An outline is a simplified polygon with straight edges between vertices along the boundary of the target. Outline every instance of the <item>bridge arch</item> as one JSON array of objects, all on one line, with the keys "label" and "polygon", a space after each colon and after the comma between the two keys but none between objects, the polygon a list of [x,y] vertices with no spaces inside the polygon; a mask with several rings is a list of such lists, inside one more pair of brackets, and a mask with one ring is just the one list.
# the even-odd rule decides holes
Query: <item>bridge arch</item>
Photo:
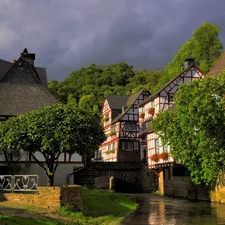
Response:
[{"label": "bridge arch", "polygon": [[137,180],[129,175],[121,172],[113,171],[105,170],[107,171],[97,171],[96,176],[97,174],[97,177],[105,176],[109,177],[113,177],[118,178],[125,181],[126,182],[133,186],[136,186]]},{"label": "bridge arch", "polygon": [[91,188],[98,187],[96,188],[107,187],[111,184],[107,178],[114,177],[111,181],[114,184],[118,185],[118,187],[122,187],[127,185],[138,191],[136,192],[151,192],[158,186],[155,182],[154,175],[147,166],[142,163],[128,162],[89,162],[87,166],[83,168],[75,169],[73,173],[74,175],[74,184],[85,186]]}]

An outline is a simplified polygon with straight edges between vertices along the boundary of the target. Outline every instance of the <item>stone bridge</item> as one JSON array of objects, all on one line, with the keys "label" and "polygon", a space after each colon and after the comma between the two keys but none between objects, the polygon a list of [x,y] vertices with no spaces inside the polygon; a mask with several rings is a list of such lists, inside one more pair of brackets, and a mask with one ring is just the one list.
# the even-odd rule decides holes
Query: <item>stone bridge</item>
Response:
[{"label": "stone bridge", "polygon": [[109,178],[111,177],[120,179],[124,181],[133,187],[140,192],[152,192],[158,188],[157,180],[158,180],[153,171],[148,168],[146,164],[137,162],[91,162],[87,167],[79,169],[74,171],[74,183],[91,188],[95,187],[96,178],[105,177]]}]

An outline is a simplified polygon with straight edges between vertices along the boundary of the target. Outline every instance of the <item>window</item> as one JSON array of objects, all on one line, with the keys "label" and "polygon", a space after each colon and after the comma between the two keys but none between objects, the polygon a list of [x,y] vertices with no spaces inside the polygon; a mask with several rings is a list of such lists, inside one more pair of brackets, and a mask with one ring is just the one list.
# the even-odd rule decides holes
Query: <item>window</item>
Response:
[{"label": "window", "polygon": [[115,142],[112,143],[107,146],[107,150],[115,150]]},{"label": "window", "polygon": [[155,147],[155,153],[159,153],[159,139],[157,137],[154,141]]},{"label": "window", "polygon": [[136,123],[125,123],[125,131],[135,131],[136,129]]},{"label": "window", "polygon": [[124,141],[123,143],[122,141],[122,150],[128,151],[139,150],[139,142]]},{"label": "window", "polygon": [[114,124],[111,128],[111,131],[114,132],[116,131],[116,126]]},{"label": "window", "polygon": [[168,96],[168,102],[173,103],[174,101],[174,94],[173,93],[169,93]]},{"label": "window", "polygon": [[163,145],[163,152],[168,152],[168,145]]},{"label": "window", "polygon": [[154,100],[150,101],[150,108],[154,108],[155,107]]},{"label": "window", "polygon": [[144,124],[141,124],[141,130],[143,131],[147,128],[146,123],[142,123]]},{"label": "window", "polygon": [[139,150],[139,143],[138,142],[134,142],[134,150]]},{"label": "window", "polygon": [[134,150],[133,149],[133,143],[131,142],[124,142],[124,146],[125,150],[130,151]]}]

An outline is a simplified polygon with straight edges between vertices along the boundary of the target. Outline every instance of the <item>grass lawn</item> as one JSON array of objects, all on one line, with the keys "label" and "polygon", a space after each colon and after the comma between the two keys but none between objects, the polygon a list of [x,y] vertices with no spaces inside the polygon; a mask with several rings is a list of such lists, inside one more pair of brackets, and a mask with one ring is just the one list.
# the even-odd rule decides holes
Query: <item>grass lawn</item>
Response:
[{"label": "grass lawn", "polygon": [[[86,188],[83,188],[83,196],[82,194],[83,202],[83,209],[81,210],[71,211],[68,206],[64,206],[56,211],[56,215],[60,215],[60,218],[54,218],[44,217],[34,219],[34,218],[25,217],[1,214],[0,215],[0,225],[23,225],[27,224],[32,225],[64,225],[68,224],[87,225],[117,225],[125,217],[137,208],[137,204],[132,201],[122,194],[120,193],[115,193],[107,191],[99,190],[90,190]],[[33,206],[32,209],[26,206],[25,210],[27,211],[32,210],[32,213],[35,213],[35,209]],[[66,218],[63,222],[62,218]]]}]

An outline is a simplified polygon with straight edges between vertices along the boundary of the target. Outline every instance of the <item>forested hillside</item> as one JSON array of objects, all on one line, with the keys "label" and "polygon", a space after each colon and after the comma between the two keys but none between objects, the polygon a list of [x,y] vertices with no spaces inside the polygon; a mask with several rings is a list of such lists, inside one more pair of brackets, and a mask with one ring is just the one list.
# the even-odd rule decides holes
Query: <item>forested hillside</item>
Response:
[{"label": "forested hillside", "polygon": [[103,66],[92,64],[87,67],[71,73],[68,78],[61,82],[55,81],[51,81],[48,86],[51,93],[56,94],[61,101],[65,103],[69,100],[71,100],[71,94],[78,104],[80,108],[87,110],[92,111],[99,113],[103,99],[107,94],[126,95],[130,95],[136,92],[145,87],[150,91],[154,91],[154,87],[156,86],[159,79],[164,75],[164,71],[149,71],[143,70],[134,72],[133,67],[124,63],[114,64],[107,66]]},{"label": "forested hillside", "polygon": [[108,94],[126,95],[130,95],[138,91],[143,88],[147,88],[152,94],[183,70],[182,66],[186,58],[194,58],[197,66],[206,73],[207,73],[221,53],[223,49],[223,45],[219,39],[220,27],[215,24],[204,22],[197,30],[193,32],[193,38],[186,41],[174,56],[173,60],[164,67],[164,71],[148,71],[144,69],[140,71],[134,71],[133,66],[125,63],[114,64],[106,66],[92,64],[87,67],[73,72],[62,82],[52,81],[48,84],[50,92],[54,94],[64,103],[70,101],[74,101],[78,104],[80,108],[93,112],[100,113],[100,111],[104,96]]}]

